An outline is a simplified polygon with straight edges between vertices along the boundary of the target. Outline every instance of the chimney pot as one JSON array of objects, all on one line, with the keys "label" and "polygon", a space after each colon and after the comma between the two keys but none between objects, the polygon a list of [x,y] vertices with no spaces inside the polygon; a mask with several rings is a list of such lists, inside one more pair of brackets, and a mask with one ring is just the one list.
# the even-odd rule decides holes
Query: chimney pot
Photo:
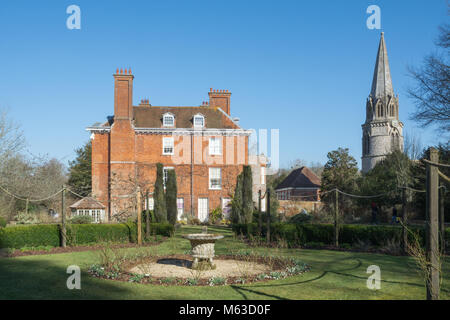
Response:
[{"label": "chimney pot", "polygon": [[120,74],[122,74],[123,73],[123,69],[121,68],[120,70]]}]

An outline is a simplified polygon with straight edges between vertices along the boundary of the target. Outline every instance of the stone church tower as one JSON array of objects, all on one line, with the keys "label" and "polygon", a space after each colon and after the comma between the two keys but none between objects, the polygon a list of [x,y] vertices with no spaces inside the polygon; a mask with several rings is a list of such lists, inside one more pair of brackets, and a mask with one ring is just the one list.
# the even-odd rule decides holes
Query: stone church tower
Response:
[{"label": "stone church tower", "polygon": [[371,91],[366,103],[366,118],[365,122],[362,126],[362,172],[366,173],[374,167],[377,162],[381,160],[388,154],[396,149],[403,150],[403,134],[402,136],[403,123],[399,121],[399,108],[398,95],[396,96],[393,89],[386,46],[384,38],[384,33],[382,32],[377,55]]}]

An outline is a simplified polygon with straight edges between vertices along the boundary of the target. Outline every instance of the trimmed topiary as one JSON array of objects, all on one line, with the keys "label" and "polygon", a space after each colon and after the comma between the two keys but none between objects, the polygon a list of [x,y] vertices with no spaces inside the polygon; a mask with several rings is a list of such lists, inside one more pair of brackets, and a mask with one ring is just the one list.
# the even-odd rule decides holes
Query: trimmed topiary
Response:
[{"label": "trimmed topiary", "polygon": [[168,176],[166,184],[166,188],[165,197],[167,212],[167,217],[170,224],[175,225],[177,218],[178,211],[177,206],[177,186],[175,170],[169,170],[168,172]]},{"label": "trimmed topiary", "polygon": [[163,166],[160,162],[156,165],[157,167],[157,177],[155,183],[153,198],[154,198],[154,211],[157,222],[162,223],[167,222],[167,213],[166,202],[164,193]]}]

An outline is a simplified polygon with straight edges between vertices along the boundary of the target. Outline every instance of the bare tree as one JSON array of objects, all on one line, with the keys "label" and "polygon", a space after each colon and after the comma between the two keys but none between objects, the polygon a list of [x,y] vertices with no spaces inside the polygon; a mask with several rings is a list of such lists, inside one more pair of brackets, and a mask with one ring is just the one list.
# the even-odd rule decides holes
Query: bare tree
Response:
[{"label": "bare tree", "polygon": [[290,161],[290,162],[288,166],[289,169],[292,170],[303,167],[303,166],[307,166],[307,162],[305,160],[301,159],[297,159]]},{"label": "bare tree", "polygon": [[[0,166],[0,185],[5,189],[0,195],[1,208],[6,212],[10,220],[19,212],[29,210],[28,202],[20,199],[28,199],[35,209],[42,209],[45,211],[49,209],[54,209],[59,211],[60,205],[60,196],[55,194],[61,190],[62,186],[67,180],[65,168],[63,164],[55,159],[48,159],[44,157],[32,158],[17,154],[18,155],[8,157]],[[33,210],[36,213],[43,210]],[[12,194],[18,197],[11,196]],[[9,194],[4,191],[7,190]]]},{"label": "bare tree", "polygon": [[409,73],[415,84],[408,89],[408,94],[414,101],[416,105],[416,111],[411,115],[411,119],[425,126],[435,125],[438,129],[450,132],[450,92],[449,88],[450,76],[449,56],[450,38],[450,25],[444,25],[439,28],[440,33],[436,44],[438,51],[425,57],[422,67],[409,67]]},{"label": "bare tree", "polygon": [[418,160],[421,158],[423,151],[423,146],[420,137],[413,132],[409,131],[405,133],[404,138],[404,153],[412,160]]},{"label": "bare tree", "polygon": [[24,147],[25,143],[24,137],[19,125],[13,122],[8,116],[7,112],[4,110],[0,110],[0,160],[4,160],[9,157],[14,155],[18,152]]},{"label": "bare tree", "polygon": [[319,162],[314,162],[312,161],[309,168],[320,178],[321,178],[324,169],[324,165]]}]

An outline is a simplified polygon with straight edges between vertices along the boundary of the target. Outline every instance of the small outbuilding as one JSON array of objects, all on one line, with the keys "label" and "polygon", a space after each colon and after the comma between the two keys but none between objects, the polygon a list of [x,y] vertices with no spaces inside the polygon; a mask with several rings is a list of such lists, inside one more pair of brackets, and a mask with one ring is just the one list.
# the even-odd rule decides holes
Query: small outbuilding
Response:
[{"label": "small outbuilding", "polygon": [[277,200],[311,201],[320,201],[320,197],[319,193],[321,185],[321,181],[319,177],[307,167],[304,166],[294,170],[276,187],[275,191],[277,195]]},{"label": "small outbuilding", "polygon": [[76,202],[70,206],[71,212],[71,217],[78,216],[90,216],[95,223],[99,223],[105,221],[105,211],[106,207],[101,203],[95,199],[91,197],[85,197]]},{"label": "small outbuilding", "polygon": [[321,181],[319,177],[307,167],[302,167],[292,171],[275,189],[276,195],[280,205],[277,212],[287,217],[297,214],[303,211],[314,213],[322,207],[322,203],[320,201],[320,193]]}]

